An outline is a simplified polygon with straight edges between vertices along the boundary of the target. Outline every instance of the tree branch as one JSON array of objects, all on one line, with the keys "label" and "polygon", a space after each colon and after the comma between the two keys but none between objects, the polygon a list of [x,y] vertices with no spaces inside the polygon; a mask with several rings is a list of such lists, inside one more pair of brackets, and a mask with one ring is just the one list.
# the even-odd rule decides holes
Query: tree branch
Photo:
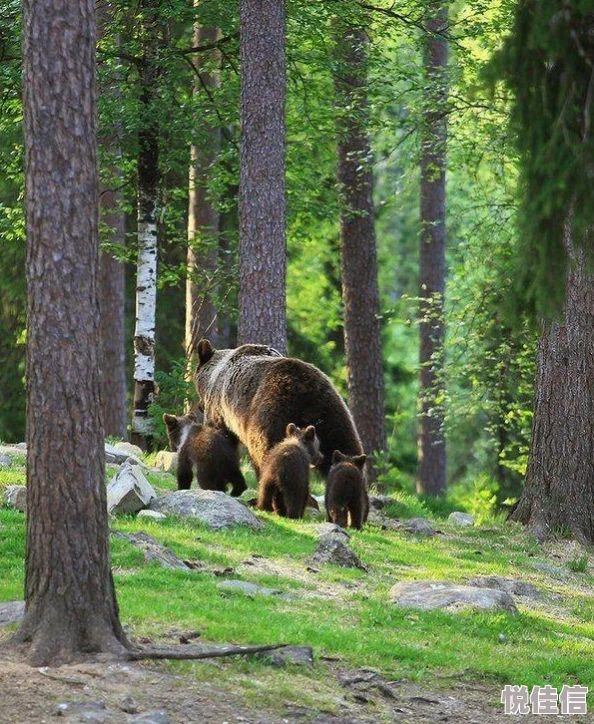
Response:
[{"label": "tree branch", "polygon": [[177,51],[177,54],[183,55],[187,55],[199,52],[202,52],[219,49],[221,45],[227,43],[232,40],[239,38],[239,32],[235,32],[212,43],[197,46]]}]

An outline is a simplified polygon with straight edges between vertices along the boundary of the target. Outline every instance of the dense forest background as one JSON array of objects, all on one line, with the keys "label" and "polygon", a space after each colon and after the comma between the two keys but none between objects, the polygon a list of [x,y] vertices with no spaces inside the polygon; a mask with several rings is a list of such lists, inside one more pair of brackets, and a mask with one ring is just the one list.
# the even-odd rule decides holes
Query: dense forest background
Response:
[{"label": "dense forest background", "polygon": [[[438,388],[443,388],[450,496],[467,499],[476,512],[518,497],[527,464],[538,329],[524,320],[515,303],[514,267],[518,233],[518,159],[509,132],[510,98],[502,85],[493,81],[492,59],[513,24],[515,2],[452,2],[447,27],[439,36],[448,43],[447,94],[431,88],[423,62],[426,3],[307,2],[287,2],[286,192],[287,196],[287,332],[289,353],[321,367],[347,396],[340,269],[340,203],[337,179],[337,106],[334,99],[336,16],[365,24],[369,40],[366,78],[373,171],[388,449],[380,466],[382,483],[413,489],[417,466],[419,367],[419,209],[421,140],[428,109],[447,121],[447,266],[445,367]],[[199,182],[218,214],[216,239],[201,238],[201,257],[216,246],[218,268],[195,271],[197,289],[216,289],[219,344],[235,346],[238,320],[239,50],[239,10],[236,3],[204,0],[193,7],[189,2],[99,2],[96,6],[101,30],[98,54],[100,161],[104,194],[112,191],[125,218],[124,239],[115,239],[112,226],[102,223],[101,244],[125,266],[125,335],[127,392],[131,409],[137,234],[138,157],[148,127],[155,135],[158,153],[158,283],[156,337],[157,398],[150,411],[157,427],[163,411],[180,412],[192,387],[185,380],[185,332],[190,148],[213,148],[213,127],[218,130],[217,151]],[[3,0],[0,10],[0,272],[0,439],[8,442],[24,440],[26,319],[24,195],[20,49],[20,6],[16,0]],[[214,43],[196,36],[196,28],[218,28]],[[105,393],[110,394],[110,369],[105,370]],[[150,56],[150,74],[142,61]]]}]

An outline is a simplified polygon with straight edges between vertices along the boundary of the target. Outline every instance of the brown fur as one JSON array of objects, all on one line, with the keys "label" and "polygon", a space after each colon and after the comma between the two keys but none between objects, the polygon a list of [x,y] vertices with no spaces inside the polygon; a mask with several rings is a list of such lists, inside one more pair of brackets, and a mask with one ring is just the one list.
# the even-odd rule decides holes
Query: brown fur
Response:
[{"label": "brown fur", "polygon": [[343,455],[340,451],[335,450],[332,457],[332,465],[326,483],[325,502],[327,513],[327,520],[340,526],[361,529],[368,516],[369,508],[369,499],[363,475],[363,471],[366,460],[366,455],[352,456]]},{"label": "brown fur", "polygon": [[194,465],[198,483],[201,489],[225,492],[229,483],[232,487],[231,496],[239,496],[247,487],[240,469],[239,444],[234,436],[211,425],[198,423],[196,414],[192,413],[184,416],[163,415],[166,426],[171,449],[178,452],[177,481],[179,490],[185,490],[191,487]]},{"label": "brown fur", "polygon": [[217,425],[231,430],[248,449],[258,477],[267,453],[284,439],[287,425],[292,422],[301,428],[314,424],[320,443],[320,449],[324,457],[318,467],[323,476],[328,475],[333,450],[338,449],[352,456],[362,455],[363,449],[352,418],[346,406],[328,378],[314,366],[297,359],[281,357],[275,349],[261,345],[246,345],[232,350],[214,350],[208,340],[201,340],[198,346],[199,361],[195,381],[207,419]]},{"label": "brown fur", "polygon": [[287,426],[285,439],[269,451],[264,460],[259,486],[259,496],[257,506],[260,510],[273,511],[282,516],[293,518],[302,518],[309,499],[309,466],[320,461],[319,443],[314,426],[309,426],[303,431],[291,423]]}]

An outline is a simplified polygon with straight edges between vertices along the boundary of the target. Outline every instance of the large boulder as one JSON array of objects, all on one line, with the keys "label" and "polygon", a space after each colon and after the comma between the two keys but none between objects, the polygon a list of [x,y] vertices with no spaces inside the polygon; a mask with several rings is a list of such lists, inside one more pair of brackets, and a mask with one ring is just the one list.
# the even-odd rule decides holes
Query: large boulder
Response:
[{"label": "large boulder", "polygon": [[476,587],[496,589],[504,591],[511,595],[528,598],[539,598],[541,595],[539,590],[530,582],[517,579],[511,579],[494,575],[492,576],[480,576],[474,577],[469,580],[469,584]]},{"label": "large boulder", "polygon": [[403,581],[395,585],[390,592],[391,602],[401,607],[407,607],[425,610],[432,610],[440,608],[456,610],[475,607],[483,609],[507,611],[515,616],[518,612],[512,597],[505,591],[496,589],[459,585],[441,581],[419,581],[407,582]]},{"label": "large boulder", "polygon": [[474,518],[469,514],[460,511],[456,511],[451,513],[448,517],[448,522],[463,527],[470,527],[474,525]]},{"label": "large boulder", "polygon": [[133,456],[137,458],[141,458],[143,454],[142,449],[138,446],[133,444],[126,441],[122,441],[115,444],[115,450],[119,451],[128,456]]},{"label": "large boulder", "polygon": [[177,468],[178,455],[179,454],[167,451],[159,451],[156,456],[155,467],[167,473],[176,474]]},{"label": "large boulder", "polygon": [[263,524],[254,514],[238,501],[219,491],[208,491],[207,490],[185,490],[169,493],[152,500],[149,507],[159,512],[197,519],[214,529],[228,528],[238,524],[256,529],[262,528]]},{"label": "large boulder", "polygon": [[128,513],[135,513],[148,506],[151,500],[156,497],[156,493],[138,466],[126,462],[121,468],[107,489],[107,505],[109,514]]},{"label": "large boulder", "polygon": [[26,512],[26,503],[27,499],[26,490],[26,486],[16,485],[8,485],[5,490],[5,501],[6,505],[22,512]]}]

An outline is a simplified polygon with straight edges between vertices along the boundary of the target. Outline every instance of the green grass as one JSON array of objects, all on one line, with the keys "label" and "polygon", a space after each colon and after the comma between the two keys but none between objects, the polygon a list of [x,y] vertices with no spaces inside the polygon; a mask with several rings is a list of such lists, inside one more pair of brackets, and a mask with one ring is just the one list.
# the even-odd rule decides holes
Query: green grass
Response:
[{"label": "green grass", "polygon": [[[439,519],[435,526],[445,534],[426,539],[373,526],[352,534],[351,544],[370,572],[327,566],[317,572],[307,572],[308,561],[316,548],[318,522],[290,521],[263,514],[264,530],[257,532],[242,528],[215,532],[196,522],[170,519],[160,524],[122,516],[112,526],[126,532],[145,531],[175,552],[179,557],[207,564],[207,570],[171,571],[144,562],[142,554],[125,540],[111,538],[112,560],[122,621],[131,627],[135,636],[162,637],[173,627],[200,631],[204,641],[262,644],[279,642],[312,645],[317,655],[338,656],[345,667],[375,667],[388,678],[437,683],[433,675],[456,674],[470,681],[484,680],[493,683],[493,703],[504,684],[546,685],[590,684],[594,642],[594,577],[589,573],[586,555],[568,562],[566,577],[546,575],[534,565],[547,560],[544,550],[519,526],[495,521],[486,526],[460,530]],[[518,598],[519,616],[473,611],[450,613],[399,609],[389,602],[391,587],[400,580],[429,579],[463,582],[476,575],[498,575],[528,580],[544,592],[542,603],[527,609]],[[0,507],[0,601],[23,597],[24,515]],[[288,702],[291,677],[256,661],[239,661],[216,668],[217,675],[256,699],[273,679]],[[221,579],[209,569],[233,567],[235,577],[284,591],[289,598],[250,597],[216,588]],[[307,683],[300,702],[333,698],[320,677],[324,666],[318,665],[314,671],[295,673]],[[429,515],[427,503],[399,493],[387,511],[402,518]],[[23,480],[23,465],[0,471],[0,488]],[[149,474],[152,484],[163,490],[175,488],[173,476]],[[183,670],[200,671],[202,677],[211,665],[171,664]],[[552,558],[550,564],[559,569],[559,562]]]}]

